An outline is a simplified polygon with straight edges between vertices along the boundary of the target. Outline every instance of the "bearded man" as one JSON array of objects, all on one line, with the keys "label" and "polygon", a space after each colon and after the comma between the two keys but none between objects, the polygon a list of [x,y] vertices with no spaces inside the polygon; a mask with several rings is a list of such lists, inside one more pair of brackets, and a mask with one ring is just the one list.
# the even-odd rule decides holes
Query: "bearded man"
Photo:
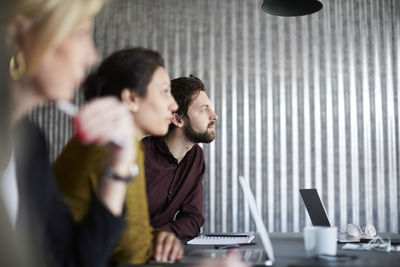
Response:
[{"label": "bearded man", "polygon": [[205,171],[205,166],[203,150],[197,143],[211,143],[215,138],[215,121],[219,118],[211,106],[211,102],[206,93],[204,83],[199,79],[191,75],[187,77],[180,77],[171,81],[171,92],[179,106],[177,111],[173,115],[168,134],[163,137],[155,137],[151,136],[145,137],[142,141],[145,151],[145,165],[147,194],[149,206],[151,224],[155,228],[174,233],[181,239],[186,239],[194,237],[200,233],[200,229],[204,222],[203,211],[203,179]]}]

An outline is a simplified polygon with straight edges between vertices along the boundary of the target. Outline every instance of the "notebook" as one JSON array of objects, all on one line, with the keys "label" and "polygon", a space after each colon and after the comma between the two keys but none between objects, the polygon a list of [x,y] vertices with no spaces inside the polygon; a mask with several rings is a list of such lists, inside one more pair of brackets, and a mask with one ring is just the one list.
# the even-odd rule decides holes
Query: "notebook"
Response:
[{"label": "notebook", "polygon": [[[327,213],[318,193],[316,189],[299,189],[301,196],[312,223],[314,227],[315,226],[323,226],[330,227],[331,225]],[[344,243],[351,242],[360,242],[359,238],[348,235],[345,233],[338,233],[338,242]]]},{"label": "notebook", "polygon": [[254,232],[249,232],[245,233],[232,233],[210,234],[204,234],[197,237],[187,242],[187,244],[196,245],[220,245],[241,244],[246,244],[251,242],[254,238]]},{"label": "notebook", "polygon": [[[259,234],[262,245],[262,249],[257,248],[249,249],[240,249],[242,256],[242,260],[252,265],[260,265],[269,266],[273,265],[275,261],[274,256],[272,245],[267,231],[257,207],[255,199],[250,187],[247,182],[243,177],[239,177],[240,184],[244,193],[245,198],[247,201],[253,218],[255,222],[258,234]],[[194,263],[198,264],[201,260],[213,258],[218,258],[225,257],[227,250],[205,249],[195,249],[186,256],[185,256],[181,262],[186,263]]]}]

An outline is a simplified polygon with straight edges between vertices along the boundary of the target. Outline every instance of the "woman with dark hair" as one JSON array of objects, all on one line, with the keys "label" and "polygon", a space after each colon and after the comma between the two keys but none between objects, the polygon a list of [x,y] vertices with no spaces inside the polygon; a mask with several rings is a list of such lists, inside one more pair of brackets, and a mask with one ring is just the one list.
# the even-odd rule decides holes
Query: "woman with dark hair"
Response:
[{"label": "woman with dark hair", "polygon": [[[126,227],[112,256],[112,262],[117,263],[129,263],[133,264],[142,263],[153,257],[158,261],[174,261],[181,258],[183,254],[182,243],[171,233],[154,230],[150,225],[145,185],[144,163],[144,154],[139,140],[145,135],[163,135],[167,133],[172,113],[177,109],[177,105],[170,91],[170,79],[164,67],[163,59],[156,51],[140,48],[131,48],[116,52],[105,59],[97,69],[84,81],[84,93],[86,100],[91,100],[99,97],[112,96],[118,97],[131,113],[135,128],[135,135],[131,138],[136,139],[138,174],[128,186],[126,200]],[[85,216],[93,196],[92,192],[96,190],[99,178],[102,174],[107,173],[108,154],[106,148],[93,145],[84,145],[74,137],[68,144],[54,164],[54,169],[59,187],[75,219],[79,222]],[[123,176],[114,178],[123,180]]]}]

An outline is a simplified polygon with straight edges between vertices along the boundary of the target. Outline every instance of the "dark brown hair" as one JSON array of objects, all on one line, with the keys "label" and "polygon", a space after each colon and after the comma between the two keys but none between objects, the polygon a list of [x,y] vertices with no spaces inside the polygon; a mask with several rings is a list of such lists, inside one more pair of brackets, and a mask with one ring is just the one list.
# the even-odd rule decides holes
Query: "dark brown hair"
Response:
[{"label": "dark brown hair", "polygon": [[147,87],[155,71],[160,67],[164,67],[164,60],[158,52],[152,50],[141,48],[130,48],[115,52],[105,59],[95,71],[88,76],[83,85],[85,99],[88,100],[98,97],[105,96],[115,96],[120,99],[122,91],[127,88],[134,91],[141,97],[145,96],[147,92]]},{"label": "dark brown hair", "polygon": [[[201,80],[193,75],[189,75],[189,77],[182,77],[171,80],[171,92],[176,101],[178,105],[178,109],[175,113],[181,116],[187,116],[187,112],[189,107],[192,102],[198,95],[201,91],[206,91],[204,84]],[[171,123],[169,128],[169,132],[173,130],[176,127]]]}]

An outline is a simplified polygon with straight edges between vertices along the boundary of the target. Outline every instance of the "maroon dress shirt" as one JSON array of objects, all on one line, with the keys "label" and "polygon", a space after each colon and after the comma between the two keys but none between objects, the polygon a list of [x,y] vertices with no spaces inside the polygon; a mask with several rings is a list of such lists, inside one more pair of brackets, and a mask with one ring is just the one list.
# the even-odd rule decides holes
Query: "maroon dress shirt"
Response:
[{"label": "maroon dress shirt", "polygon": [[177,160],[170,152],[168,147],[165,143],[162,138],[149,136],[142,140],[145,150],[145,171],[147,194],[151,224],[155,228],[175,233],[181,239],[186,239],[194,237],[198,235],[204,222],[203,211],[203,180],[205,169],[203,150],[196,144],[187,152],[185,156],[179,164]]}]

